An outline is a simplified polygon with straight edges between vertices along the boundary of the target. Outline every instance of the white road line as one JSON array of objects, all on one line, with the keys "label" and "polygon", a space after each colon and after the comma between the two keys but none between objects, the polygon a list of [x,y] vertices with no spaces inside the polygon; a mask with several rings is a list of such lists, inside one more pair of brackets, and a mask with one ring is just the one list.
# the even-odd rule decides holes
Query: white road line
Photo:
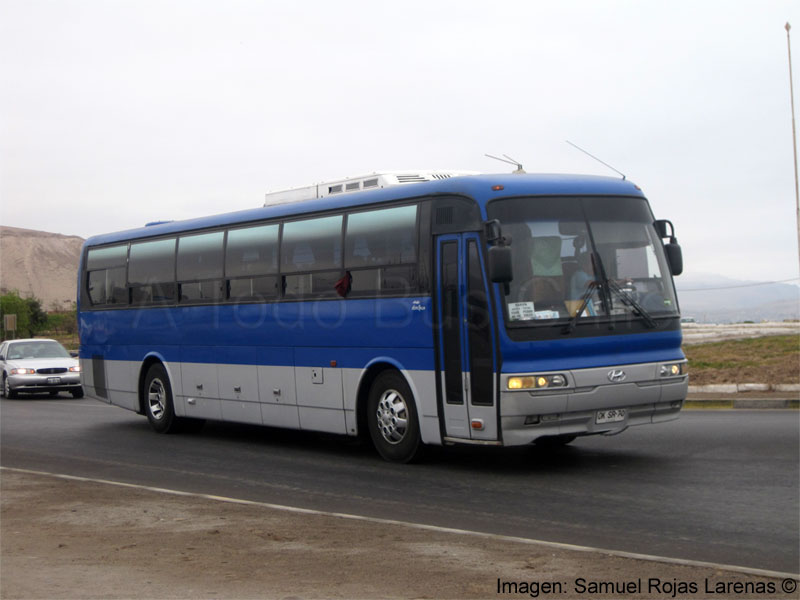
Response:
[{"label": "white road line", "polygon": [[380,524],[400,526],[420,530],[476,537],[485,539],[518,543],[571,551],[603,554],[609,556],[664,563],[668,564],[722,570],[764,577],[800,579],[800,574],[760,569],[747,567],[629,552],[608,549],[496,534],[410,522],[319,510],[191,492],[85,477],[0,466],[0,471],[6,471],[52,477],[61,479],[110,485],[178,496],[195,498],[228,503],[260,507],[292,513],[324,516]]},{"label": "white road line", "polygon": [[48,402],[52,402],[52,406],[62,407],[69,408],[77,407],[98,408],[104,408],[111,406],[103,403],[87,404],[89,403],[75,403],[71,402],[67,404],[60,403],[56,400]]}]

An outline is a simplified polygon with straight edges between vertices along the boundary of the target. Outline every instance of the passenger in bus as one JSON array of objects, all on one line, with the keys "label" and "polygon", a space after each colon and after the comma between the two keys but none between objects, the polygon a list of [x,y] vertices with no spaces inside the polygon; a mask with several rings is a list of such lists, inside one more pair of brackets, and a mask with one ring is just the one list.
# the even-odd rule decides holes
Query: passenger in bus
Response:
[{"label": "passenger in bus", "polygon": [[[590,283],[595,280],[594,272],[591,259],[591,255],[588,251],[576,254],[577,263],[577,267],[570,277],[567,304],[570,316],[579,309],[579,304],[587,290]],[[594,316],[596,312],[591,300],[589,300],[585,309],[584,315]]]},{"label": "passenger in bus", "polygon": [[562,239],[558,236],[543,236],[532,238],[531,266],[533,289],[533,300],[538,309],[545,306],[548,308],[559,309],[563,306],[564,295],[563,270],[561,259],[561,253]]},{"label": "passenger in bus", "polygon": [[587,252],[577,254],[577,268],[572,274],[570,278],[568,299],[575,300],[581,299],[586,290],[589,283],[595,279],[592,266],[591,255]]},{"label": "passenger in bus", "polygon": [[564,293],[563,270],[561,262],[561,238],[557,236],[548,236],[532,237],[530,227],[525,225],[512,231],[514,254],[514,277],[523,283],[516,289],[514,302],[533,301],[536,310],[548,309],[564,310]]}]

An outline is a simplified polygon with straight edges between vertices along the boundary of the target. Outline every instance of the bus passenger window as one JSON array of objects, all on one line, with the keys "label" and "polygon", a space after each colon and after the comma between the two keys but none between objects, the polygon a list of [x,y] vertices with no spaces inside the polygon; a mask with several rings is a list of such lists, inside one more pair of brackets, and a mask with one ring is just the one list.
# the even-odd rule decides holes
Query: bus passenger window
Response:
[{"label": "bus passenger window", "polygon": [[119,267],[89,272],[88,280],[88,289],[91,305],[127,304],[128,300],[127,291],[125,284],[125,267]]},{"label": "bus passenger window", "polygon": [[171,282],[169,283],[163,283],[134,286],[131,287],[131,300],[133,304],[167,303],[175,300],[175,284]]},{"label": "bus passenger window", "polygon": [[106,271],[105,269],[103,270],[95,271],[88,273],[88,292],[92,305],[101,305],[107,303],[107,294]]},{"label": "bus passenger window", "polygon": [[387,294],[395,295],[408,293],[417,288],[417,206],[413,205],[348,214],[345,241],[345,266],[352,274],[352,289],[353,295],[365,296]]},{"label": "bus passenger window", "polygon": [[369,265],[382,265],[412,263],[416,261],[416,222],[417,206],[405,206],[350,214],[347,221],[347,229],[345,245],[346,251],[345,268]]},{"label": "bus passenger window", "polygon": [[223,242],[224,232],[218,232],[180,237],[178,241],[177,276],[178,281],[191,281],[213,279],[222,277],[223,261]]},{"label": "bus passenger window", "polygon": [[416,271],[414,267],[410,266],[399,266],[397,267],[389,267],[382,269],[381,287],[381,291],[388,293],[410,293],[416,289]]},{"label": "bus passenger window", "polygon": [[131,289],[132,301],[137,304],[162,303],[174,301],[175,297],[175,287],[174,278],[176,238],[169,238],[160,240],[131,243],[128,273],[128,284]]},{"label": "bus passenger window", "polygon": [[284,297],[291,299],[300,299],[311,294],[311,274],[305,274],[303,275],[287,275],[284,279]]},{"label": "bus passenger window", "polygon": [[195,302],[205,302],[218,301],[224,298],[222,280],[209,280],[205,281],[184,283],[179,284],[180,292],[180,301]]},{"label": "bus passenger window", "polygon": [[341,268],[341,248],[342,216],[332,216],[285,223],[283,229],[281,252],[281,271],[285,273],[294,273],[306,271],[329,270]]},{"label": "bus passenger window", "polygon": [[90,303],[94,306],[128,304],[128,296],[125,278],[128,249],[128,243],[120,245],[103,248],[90,249],[87,255],[86,267],[89,272],[86,284]]},{"label": "bus passenger window", "polygon": [[233,279],[229,280],[229,299],[235,301],[261,301],[274,300],[278,294],[278,277],[274,276],[265,276],[263,277],[257,277]]},{"label": "bus passenger window", "polygon": [[278,241],[279,226],[277,224],[229,230],[226,249],[225,269],[226,277],[231,278],[271,274],[277,273]]}]

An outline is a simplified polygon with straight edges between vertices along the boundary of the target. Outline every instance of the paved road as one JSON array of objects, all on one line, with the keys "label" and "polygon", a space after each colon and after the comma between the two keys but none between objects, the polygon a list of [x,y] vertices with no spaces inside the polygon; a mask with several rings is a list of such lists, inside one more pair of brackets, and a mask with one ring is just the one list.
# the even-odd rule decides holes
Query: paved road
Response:
[{"label": "paved road", "polygon": [[359,514],[613,549],[789,572],[800,572],[800,533],[798,463],[800,452],[800,416],[792,411],[688,411],[676,422],[634,429],[614,438],[585,438],[566,448],[547,452],[532,448],[490,449],[434,449],[423,464],[407,466],[384,463],[369,448],[339,437],[225,424],[210,424],[199,434],[162,436],[151,431],[144,417],[90,400],[63,399],[3,400],[0,406],[0,462],[3,466],[41,470],[326,510]]}]

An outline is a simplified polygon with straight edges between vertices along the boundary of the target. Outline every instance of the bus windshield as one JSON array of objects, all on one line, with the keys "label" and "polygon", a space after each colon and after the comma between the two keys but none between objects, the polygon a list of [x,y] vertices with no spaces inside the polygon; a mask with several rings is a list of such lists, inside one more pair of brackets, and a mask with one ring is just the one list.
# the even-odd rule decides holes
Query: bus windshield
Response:
[{"label": "bus windshield", "polygon": [[644,198],[577,197],[559,198],[528,197],[494,201],[488,205],[489,218],[500,220],[504,232],[512,235],[513,277],[506,300],[506,321],[511,326],[527,326],[561,319],[570,323],[569,331],[575,323],[603,320],[643,319],[649,328],[654,326],[656,317],[677,316],[677,302],[662,245],[653,225],[653,217]]}]

